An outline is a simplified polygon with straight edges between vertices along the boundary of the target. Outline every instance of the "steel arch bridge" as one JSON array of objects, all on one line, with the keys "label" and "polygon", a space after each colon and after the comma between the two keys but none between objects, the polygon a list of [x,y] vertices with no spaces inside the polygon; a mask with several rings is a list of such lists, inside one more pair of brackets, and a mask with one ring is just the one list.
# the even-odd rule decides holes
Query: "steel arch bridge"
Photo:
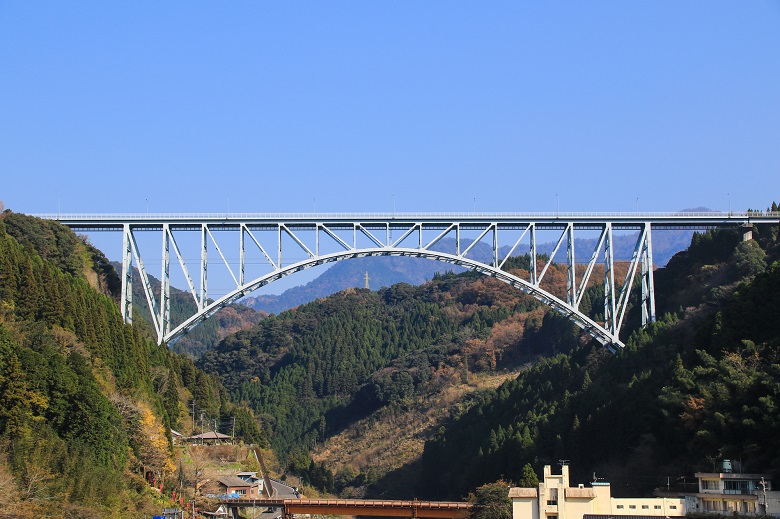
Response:
[{"label": "steel arch bridge", "polygon": [[[55,219],[77,231],[111,231],[123,234],[121,312],[126,322],[132,322],[132,266],[137,268],[159,343],[171,344],[225,306],[259,288],[300,270],[345,259],[375,256],[401,256],[426,258],[465,267],[505,282],[557,310],[612,351],[623,346],[619,336],[632,288],[638,277],[643,326],[656,320],[653,275],[652,232],[659,229],[705,229],[727,226],[744,228],[743,239],[750,239],[753,224],[778,224],[780,213],[707,213],[473,214],[475,213],[369,214],[174,214],[140,215],[104,214],[78,215],[41,215],[45,218]],[[178,262],[198,311],[173,328],[170,320],[171,250]],[[138,235],[146,231],[156,231],[162,238],[159,259],[161,266],[161,286],[159,298],[154,294],[143,260]],[[579,309],[596,264],[603,266],[604,322],[595,322]],[[616,284],[614,238],[613,232],[637,234],[625,277]],[[559,297],[541,285],[549,268],[562,247],[565,253],[566,286],[565,297]],[[208,273],[215,251],[235,285],[216,299],[209,298]],[[509,257],[526,252],[530,259],[527,280],[503,269]],[[596,245],[588,251],[578,277],[574,237],[589,232]],[[537,253],[537,242],[540,231],[559,236],[549,257]],[[185,257],[176,238],[186,235],[198,245],[199,261]],[[490,246],[491,259],[475,259],[473,249],[480,243]],[[237,246],[238,260],[232,262],[224,252]],[[261,273],[247,275],[248,265],[261,264]],[[194,282],[190,272],[198,272],[199,283]],[[502,249],[499,238],[509,239]],[[450,249],[441,248],[446,237]]]}]

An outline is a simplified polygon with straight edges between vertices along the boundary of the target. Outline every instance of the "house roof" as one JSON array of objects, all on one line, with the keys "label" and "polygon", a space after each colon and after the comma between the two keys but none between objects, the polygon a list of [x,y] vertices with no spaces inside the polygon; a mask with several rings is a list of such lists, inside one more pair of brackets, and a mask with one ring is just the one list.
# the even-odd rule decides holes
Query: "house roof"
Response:
[{"label": "house roof", "polygon": [[229,439],[230,436],[213,431],[209,431],[198,435],[194,435],[189,438],[196,439]]},{"label": "house roof", "polygon": [[509,498],[537,498],[537,489],[533,488],[512,487],[509,491]]},{"label": "house roof", "polygon": [[254,487],[259,486],[259,482],[251,482],[247,481],[235,476],[221,476],[216,479],[219,483],[224,485],[227,487]]},{"label": "house roof", "polygon": [[565,496],[568,498],[586,498],[591,499],[595,498],[595,491],[591,488],[577,488],[572,487],[568,488],[565,488]]},{"label": "house roof", "polygon": [[180,438],[184,436],[183,435],[177,431],[172,429],[170,429],[172,437]]},{"label": "house roof", "polygon": [[213,512],[205,511],[201,512],[205,515],[214,517],[218,517],[229,516],[230,514],[226,507],[223,505],[219,505],[219,507]]}]

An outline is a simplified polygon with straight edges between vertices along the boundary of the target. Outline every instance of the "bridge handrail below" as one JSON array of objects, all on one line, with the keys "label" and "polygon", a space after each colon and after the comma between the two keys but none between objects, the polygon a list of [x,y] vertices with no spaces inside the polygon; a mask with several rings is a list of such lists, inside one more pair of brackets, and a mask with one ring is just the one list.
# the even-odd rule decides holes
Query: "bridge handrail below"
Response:
[{"label": "bridge handrail below", "polygon": [[470,503],[462,502],[418,501],[420,500],[376,500],[354,499],[285,499],[285,504],[322,506],[321,505],[335,506],[376,507],[410,507],[442,509],[466,509],[471,507]]},{"label": "bridge handrail below", "polygon": [[221,502],[231,507],[240,507],[257,506],[283,509],[284,517],[291,517],[295,514],[353,515],[384,516],[441,519],[464,519],[472,507],[471,503],[461,502],[402,500],[371,500],[349,499],[288,499],[239,498],[237,499],[226,499]]}]

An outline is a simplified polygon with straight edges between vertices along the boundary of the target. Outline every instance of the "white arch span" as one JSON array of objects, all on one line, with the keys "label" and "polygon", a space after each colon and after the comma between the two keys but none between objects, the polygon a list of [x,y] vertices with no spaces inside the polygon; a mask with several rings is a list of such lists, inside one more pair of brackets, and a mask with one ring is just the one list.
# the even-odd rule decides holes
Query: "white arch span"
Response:
[{"label": "white arch span", "polygon": [[613,334],[581,312],[552,294],[525,280],[493,266],[461,256],[430,250],[382,247],[378,248],[354,249],[314,257],[289,265],[257,278],[236,289],[213,302],[169,332],[163,339],[169,344],[173,344],[196,326],[210,317],[222,308],[234,302],[255,290],[290,274],[315,266],[346,259],[375,256],[399,256],[425,258],[461,266],[497,279],[523,291],[565,316],[604,345],[614,350],[624,346],[617,335]]}]

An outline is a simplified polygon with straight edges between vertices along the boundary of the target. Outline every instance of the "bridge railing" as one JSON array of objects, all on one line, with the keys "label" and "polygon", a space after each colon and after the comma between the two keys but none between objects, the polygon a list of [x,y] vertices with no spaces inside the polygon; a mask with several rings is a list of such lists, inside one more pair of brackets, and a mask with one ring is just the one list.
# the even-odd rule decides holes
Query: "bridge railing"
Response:
[{"label": "bridge railing", "polygon": [[124,220],[144,220],[153,221],[162,220],[221,219],[227,218],[239,220],[254,219],[284,220],[293,219],[404,219],[454,218],[471,219],[487,219],[494,218],[507,219],[574,218],[578,219],[597,218],[610,218],[659,219],[684,217],[689,218],[744,218],[761,217],[780,218],[780,211],[735,211],[679,212],[554,212],[386,212],[364,213],[328,212],[309,213],[305,212],[283,213],[244,213],[222,212],[200,213],[54,213],[34,215],[41,218],[55,220],[81,220],[85,221]]}]

